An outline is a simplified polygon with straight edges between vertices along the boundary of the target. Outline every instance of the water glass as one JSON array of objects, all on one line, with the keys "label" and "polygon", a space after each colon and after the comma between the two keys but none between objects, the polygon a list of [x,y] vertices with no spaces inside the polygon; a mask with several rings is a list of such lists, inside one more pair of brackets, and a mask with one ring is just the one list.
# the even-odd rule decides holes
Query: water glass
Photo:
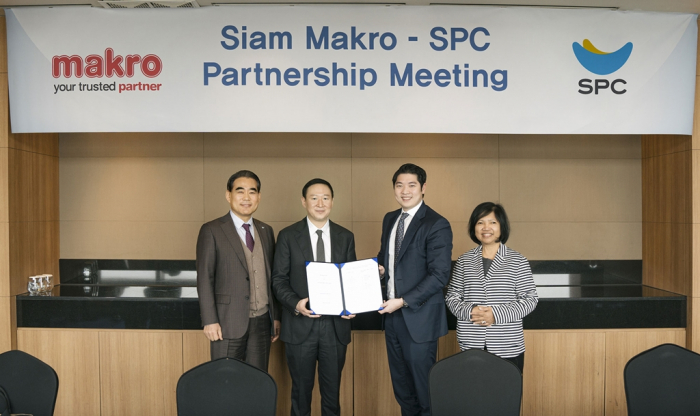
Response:
[{"label": "water glass", "polygon": [[27,288],[30,295],[37,295],[40,291],[40,289],[39,276],[30,276]]}]

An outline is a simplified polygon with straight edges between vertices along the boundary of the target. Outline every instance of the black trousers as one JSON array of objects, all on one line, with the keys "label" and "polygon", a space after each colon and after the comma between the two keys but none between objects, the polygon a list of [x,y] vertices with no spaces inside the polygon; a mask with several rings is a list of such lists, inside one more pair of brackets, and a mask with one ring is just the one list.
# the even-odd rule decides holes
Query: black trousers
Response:
[{"label": "black trousers", "polygon": [[269,314],[264,314],[258,317],[250,318],[247,331],[241,338],[235,339],[225,339],[211,342],[210,347],[211,359],[214,360],[226,357],[238,359],[243,361],[265,371],[268,371],[269,358],[271,342],[271,323]]},{"label": "black trousers", "polygon": [[[522,375],[524,367],[524,352],[519,355],[515,357],[499,357],[511,362],[518,367]],[[487,347],[485,345],[484,351],[488,351]]]},{"label": "black trousers", "polygon": [[315,379],[317,361],[318,365],[319,384],[321,399],[321,412],[323,416],[340,416],[340,404],[339,400],[341,376],[346,356],[347,346],[340,343],[336,335],[333,317],[325,316],[314,318],[311,332],[306,340],[299,344],[285,344],[286,356],[292,382],[291,404],[291,416],[310,416],[311,412],[312,393]]},{"label": "black trousers", "polygon": [[401,408],[401,416],[430,416],[430,405],[428,379],[430,369],[436,361],[437,348],[438,340],[421,343],[414,342],[409,333],[401,309],[385,316],[385,335],[391,378],[395,397]]}]

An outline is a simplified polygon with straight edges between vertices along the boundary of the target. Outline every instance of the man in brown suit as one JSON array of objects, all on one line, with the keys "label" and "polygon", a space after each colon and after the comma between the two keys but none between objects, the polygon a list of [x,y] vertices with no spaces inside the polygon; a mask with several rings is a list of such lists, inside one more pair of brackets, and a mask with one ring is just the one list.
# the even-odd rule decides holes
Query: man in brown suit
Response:
[{"label": "man in brown suit", "polygon": [[230,212],[222,217],[204,224],[200,230],[197,243],[197,284],[204,335],[211,341],[210,347],[212,360],[225,357],[240,359],[263,370],[268,370],[270,346],[280,335],[280,309],[274,298],[271,286],[271,274],[275,243],[273,229],[268,225],[251,217],[257,209],[260,198],[260,180],[253,172],[242,170],[231,176],[227,184],[226,198],[230,205]]}]

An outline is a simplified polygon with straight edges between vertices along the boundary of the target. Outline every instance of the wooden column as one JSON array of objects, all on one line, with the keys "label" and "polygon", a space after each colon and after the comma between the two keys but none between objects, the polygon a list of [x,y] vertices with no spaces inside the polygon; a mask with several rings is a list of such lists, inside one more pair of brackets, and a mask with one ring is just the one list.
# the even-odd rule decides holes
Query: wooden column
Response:
[{"label": "wooden column", "polygon": [[10,129],[7,62],[6,24],[4,14],[0,19],[0,352],[16,347],[16,323],[14,295],[26,292],[27,276],[48,273],[53,274],[58,284],[59,234],[58,154],[58,134],[12,134]]},{"label": "wooden column", "polygon": [[643,213],[643,284],[682,294],[688,297],[687,347],[695,351],[700,351],[700,64],[697,68],[694,126],[693,136],[658,136],[652,135],[642,136],[642,167],[643,185],[642,189]]}]

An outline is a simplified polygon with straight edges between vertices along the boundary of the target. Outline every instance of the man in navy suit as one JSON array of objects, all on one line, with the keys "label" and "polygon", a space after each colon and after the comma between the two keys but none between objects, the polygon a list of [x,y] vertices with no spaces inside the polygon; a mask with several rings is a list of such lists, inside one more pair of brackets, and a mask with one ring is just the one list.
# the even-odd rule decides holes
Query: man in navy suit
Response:
[{"label": "man in navy suit", "polygon": [[448,333],[443,290],[450,278],[452,243],[452,232],[449,222],[423,202],[427,176],[423,169],[413,164],[405,164],[397,170],[392,179],[395,197],[401,208],[385,215],[382,227],[381,248],[378,255],[379,268],[386,285],[386,300],[380,313],[385,315],[385,334],[389,365],[394,393],[404,416],[430,415],[428,380],[429,370],[436,360],[438,338]]}]

